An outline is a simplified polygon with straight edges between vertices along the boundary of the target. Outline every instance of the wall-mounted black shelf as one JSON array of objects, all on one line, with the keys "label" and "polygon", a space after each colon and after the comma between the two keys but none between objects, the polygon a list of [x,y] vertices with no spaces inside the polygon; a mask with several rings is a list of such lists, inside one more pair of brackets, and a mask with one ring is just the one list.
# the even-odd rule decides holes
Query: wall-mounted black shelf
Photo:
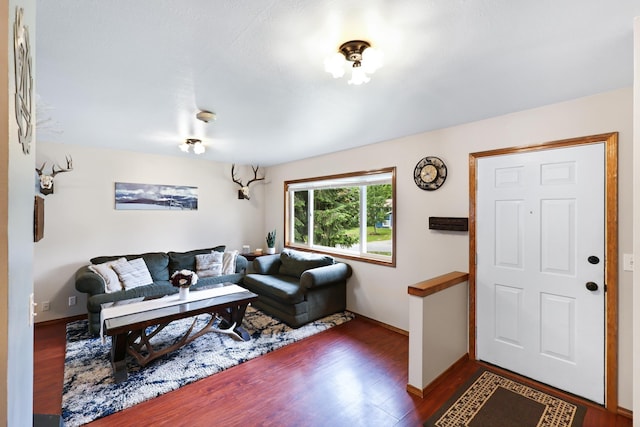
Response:
[{"label": "wall-mounted black shelf", "polygon": [[435,230],[454,231],[468,231],[468,218],[456,217],[429,217],[429,229]]}]

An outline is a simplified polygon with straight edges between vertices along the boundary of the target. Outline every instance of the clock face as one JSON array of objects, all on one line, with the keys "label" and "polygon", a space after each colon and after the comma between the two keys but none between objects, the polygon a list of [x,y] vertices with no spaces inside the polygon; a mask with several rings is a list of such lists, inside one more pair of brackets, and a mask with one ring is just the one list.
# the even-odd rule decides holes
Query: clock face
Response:
[{"label": "clock face", "polygon": [[428,165],[424,166],[420,172],[420,176],[422,181],[429,183],[433,182],[437,177],[438,172],[436,167],[435,166],[431,164],[426,164]]},{"label": "clock face", "polygon": [[422,159],[418,162],[414,170],[414,181],[418,187],[424,190],[430,191],[438,189],[443,184],[446,179],[447,173],[447,168],[443,161],[437,157],[428,156]]}]

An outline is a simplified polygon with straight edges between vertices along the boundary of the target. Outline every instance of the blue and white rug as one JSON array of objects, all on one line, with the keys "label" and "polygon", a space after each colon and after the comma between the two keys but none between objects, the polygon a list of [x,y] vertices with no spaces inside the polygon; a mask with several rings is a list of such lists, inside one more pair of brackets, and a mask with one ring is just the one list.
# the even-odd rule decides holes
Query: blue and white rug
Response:
[{"label": "blue and white rug", "polygon": [[[150,363],[142,369],[131,356],[127,356],[129,379],[121,384],[114,383],[110,361],[110,339],[104,345],[100,338],[91,337],[88,333],[86,319],[67,324],[67,338],[62,405],[62,417],[67,427],[80,426],[173,390],[279,348],[353,319],[354,315],[349,312],[338,313],[294,329],[254,308],[248,306],[243,325],[252,338],[249,342],[236,341],[227,335],[216,333],[205,334],[189,344]],[[172,323],[155,338],[172,342],[186,330],[192,319],[185,319]],[[206,318],[202,316],[198,321],[205,322]]]}]

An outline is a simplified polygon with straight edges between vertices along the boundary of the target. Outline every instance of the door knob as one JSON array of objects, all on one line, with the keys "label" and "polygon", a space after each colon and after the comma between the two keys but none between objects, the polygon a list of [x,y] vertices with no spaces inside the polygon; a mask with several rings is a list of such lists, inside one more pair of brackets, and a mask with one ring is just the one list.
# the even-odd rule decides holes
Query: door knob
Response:
[{"label": "door knob", "polygon": [[594,282],[588,282],[586,283],[586,287],[589,291],[593,291],[591,292],[598,290],[598,285]]}]

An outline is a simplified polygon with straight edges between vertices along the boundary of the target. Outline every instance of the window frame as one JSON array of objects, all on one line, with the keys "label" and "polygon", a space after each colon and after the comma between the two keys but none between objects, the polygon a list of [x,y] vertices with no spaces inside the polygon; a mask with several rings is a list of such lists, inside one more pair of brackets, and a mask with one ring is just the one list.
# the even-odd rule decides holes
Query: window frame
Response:
[{"label": "window frame", "polygon": [[[284,247],[299,250],[326,254],[337,257],[392,267],[396,267],[396,238],[397,234],[396,221],[397,213],[396,190],[396,166],[373,170],[352,172],[347,173],[315,177],[284,181]],[[366,181],[369,176],[389,174],[392,188],[392,214],[390,220],[390,224],[392,231],[392,249],[391,256],[363,253],[355,254],[349,251],[323,246],[317,246],[313,244],[313,232],[310,232],[311,244],[306,245],[295,242],[295,234],[293,230],[294,205],[293,200],[294,191],[300,191],[322,189],[321,181],[344,181],[344,187],[348,187],[350,182],[355,184],[359,181]],[[366,216],[360,215],[361,219],[360,226],[360,240],[366,239],[366,227],[362,227],[362,218],[366,226]],[[366,200],[362,196],[362,184],[360,190],[360,213],[363,213],[362,206],[366,206]],[[311,210],[314,205],[311,201]]]}]

